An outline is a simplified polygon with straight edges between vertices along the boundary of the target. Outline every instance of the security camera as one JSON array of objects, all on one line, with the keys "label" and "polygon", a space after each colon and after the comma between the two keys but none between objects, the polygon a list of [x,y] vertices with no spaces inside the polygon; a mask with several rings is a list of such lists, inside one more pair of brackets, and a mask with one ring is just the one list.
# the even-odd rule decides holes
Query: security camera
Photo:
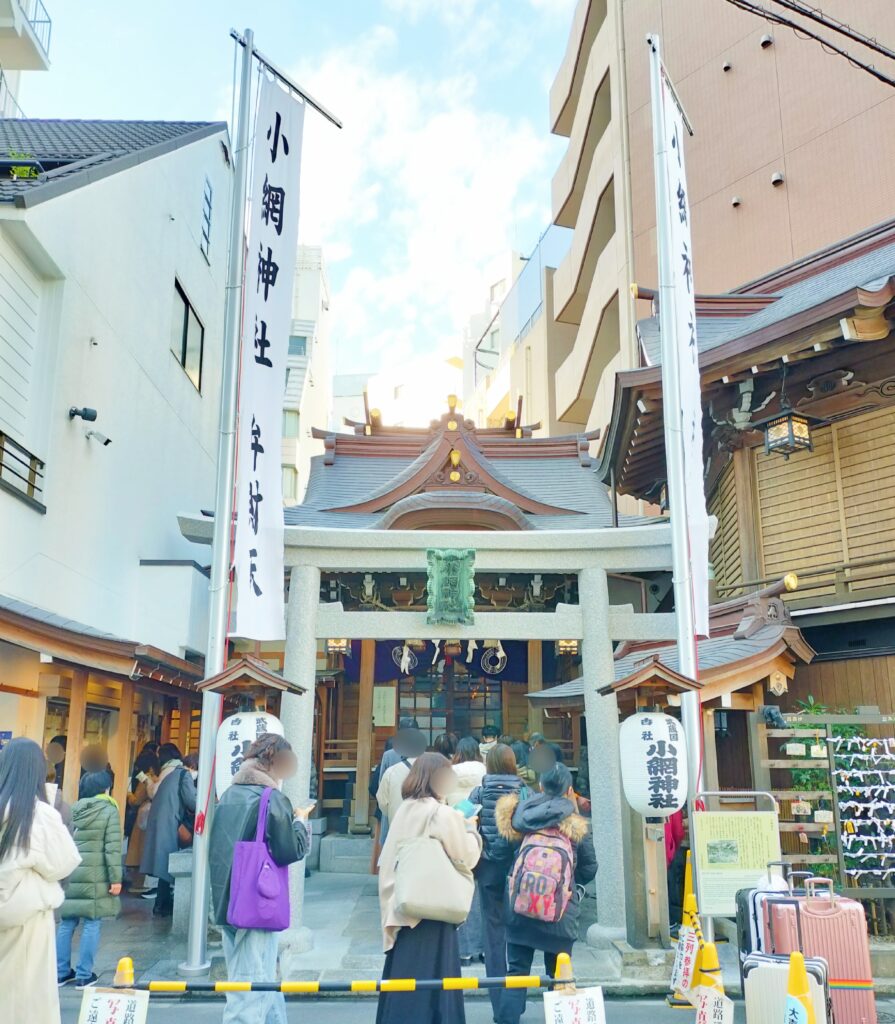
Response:
[{"label": "security camera", "polygon": [[777,171],[772,175],[771,179],[771,183],[774,187],[778,187],[783,184],[784,180],[784,176],[782,172]]},{"label": "security camera", "polygon": [[731,199],[731,205],[735,208],[739,207],[742,201],[741,197],[735,195]]},{"label": "security camera", "polygon": [[90,430],[85,435],[88,440],[94,440],[103,446],[107,446],[112,443],[110,438],[98,431]]},{"label": "security camera", "polygon": [[72,419],[79,417],[86,421],[93,422],[97,420],[97,410],[92,408],[86,407],[80,408],[73,406],[69,410],[69,418]]},{"label": "security camera", "polygon": [[722,70],[725,72],[729,72],[732,67],[731,61],[725,60],[722,65]]},{"label": "security camera", "polygon": [[761,37],[760,41],[760,45],[764,50],[773,45],[773,38],[770,34],[766,34]]}]

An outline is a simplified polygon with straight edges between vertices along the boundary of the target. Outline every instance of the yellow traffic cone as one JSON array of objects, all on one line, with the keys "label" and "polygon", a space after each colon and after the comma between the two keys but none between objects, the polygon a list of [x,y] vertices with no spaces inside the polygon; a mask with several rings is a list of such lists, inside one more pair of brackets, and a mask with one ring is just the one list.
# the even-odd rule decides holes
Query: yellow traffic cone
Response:
[{"label": "yellow traffic cone", "polygon": [[701,952],[701,970],[695,987],[702,987],[713,990],[721,994],[725,994],[722,975],[716,948],[714,942],[705,942]]},{"label": "yellow traffic cone", "polygon": [[[693,973],[694,988],[697,986],[701,971],[702,953],[704,943],[699,920],[696,898],[692,890],[685,894],[683,911],[682,926],[693,928],[696,932],[698,940],[698,948]],[[669,1007],[677,1009],[692,1009],[693,1005],[688,996],[679,990],[675,990],[666,996],[666,1002]],[[688,868],[689,866],[689,853],[688,855]]]},{"label": "yellow traffic cone", "polygon": [[[686,854],[685,867],[684,887],[683,894],[685,902],[688,895],[695,895],[693,884],[693,880],[691,858],[691,851],[687,850]],[[684,911],[684,917],[686,917],[686,909]],[[686,907],[686,901],[684,905]]]},{"label": "yellow traffic cone", "polygon": [[805,966],[804,957],[801,952],[791,952],[790,959],[787,993],[787,1006],[785,1016],[786,1021],[793,1021],[793,1024],[816,1024],[816,1016],[811,998],[808,978]]},{"label": "yellow traffic cone", "polygon": [[573,979],[573,974],[571,960],[569,954],[563,953],[558,953],[556,961],[555,976],[556,984],[554,987],[556,991],[565,991],[573,994],[576,990]]},{"label": "yellow traffic cone", "polygon": [[133,986],[134,982],[134,966],[132,958],[128,957],[124,957],[119,959],[113,983],[114,987],[128,988]]}]

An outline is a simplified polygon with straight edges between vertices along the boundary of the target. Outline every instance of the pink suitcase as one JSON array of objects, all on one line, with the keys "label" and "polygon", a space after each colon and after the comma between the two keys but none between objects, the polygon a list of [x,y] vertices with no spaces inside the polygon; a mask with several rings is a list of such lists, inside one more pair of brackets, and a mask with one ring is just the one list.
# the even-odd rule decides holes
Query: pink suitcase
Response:
[{"label": "pink suitcase", "polygon": [[[807,957],[822,957],[829,964],[829,982],[835,1019],[842,1024],[877,1024],[867,927],[863,906],[856,901],[836,895],[830,879],[814,878],[806,881],[807,895],[799,898],[803,951]],[[799,949],[798,911],[790,900],[770,903],[771,945],[776,954],[786,954]]]}]

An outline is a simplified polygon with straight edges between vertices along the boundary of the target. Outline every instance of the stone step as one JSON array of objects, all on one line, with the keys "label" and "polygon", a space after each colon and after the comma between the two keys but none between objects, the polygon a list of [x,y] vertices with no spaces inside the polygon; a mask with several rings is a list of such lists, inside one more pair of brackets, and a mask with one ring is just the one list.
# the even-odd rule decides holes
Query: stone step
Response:
[{"label": "stone step", "polygon": [[340,873],[369,874],[374,840],[370,836],[347,835],[328,835],[321,838],[319,845],[319,872],[324,873]]}]

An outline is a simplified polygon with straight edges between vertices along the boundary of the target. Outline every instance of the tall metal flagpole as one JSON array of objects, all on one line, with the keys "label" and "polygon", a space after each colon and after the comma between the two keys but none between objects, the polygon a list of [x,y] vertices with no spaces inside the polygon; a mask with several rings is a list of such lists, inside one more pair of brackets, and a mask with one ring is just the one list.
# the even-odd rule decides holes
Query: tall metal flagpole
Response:
[{"label": "tall metal flagpole", "polygon": [[[673,213],[667,170],[667,138],[661,82],[662,69],[659,37],[653,35],[646,37],[651,50],[651,97],[655,171],[657,246],[659,274],[659,307],[661,346],[664,432],[667,470],[667,483],[672,543],[673,583],[680,671],[686,677],[696,679],[698,671],[686,493],[684,481],[684,437],[681,407],[680,350],[675,311],[675,292],[670,233],[668,219]],[[694,795],[702,788],[703,748],[700,693],[688,692],[681,697],[681,719],[687,741],[690,811],[692,815]],[[711,940],[711,921],[707,920],[707,939]]]},{"label": "tall metal flagpole", "polygon": [[[246,206],[250,140],[251,76],[253,52],[253,31],[246,29],[241,65],[237,130],[234,152],[235,170],[231,208],[229,263],[222,360],[221,402],[210,592],[209,624],[205,660],[205,678],[217,675],[224,667],[227,640],[236,435],[237,398],[243,286]],[[202,704],[197,793],[197,823],[193,844],[193,863],[187,960],[178,967],[183,975],[206,974],[211,966],[207,958],[207,926],[209,895],[208,868],[208,842],[213,806],[213,774],[217,728],[220,722],[222,699],[218,693],[204,692]]]}]

